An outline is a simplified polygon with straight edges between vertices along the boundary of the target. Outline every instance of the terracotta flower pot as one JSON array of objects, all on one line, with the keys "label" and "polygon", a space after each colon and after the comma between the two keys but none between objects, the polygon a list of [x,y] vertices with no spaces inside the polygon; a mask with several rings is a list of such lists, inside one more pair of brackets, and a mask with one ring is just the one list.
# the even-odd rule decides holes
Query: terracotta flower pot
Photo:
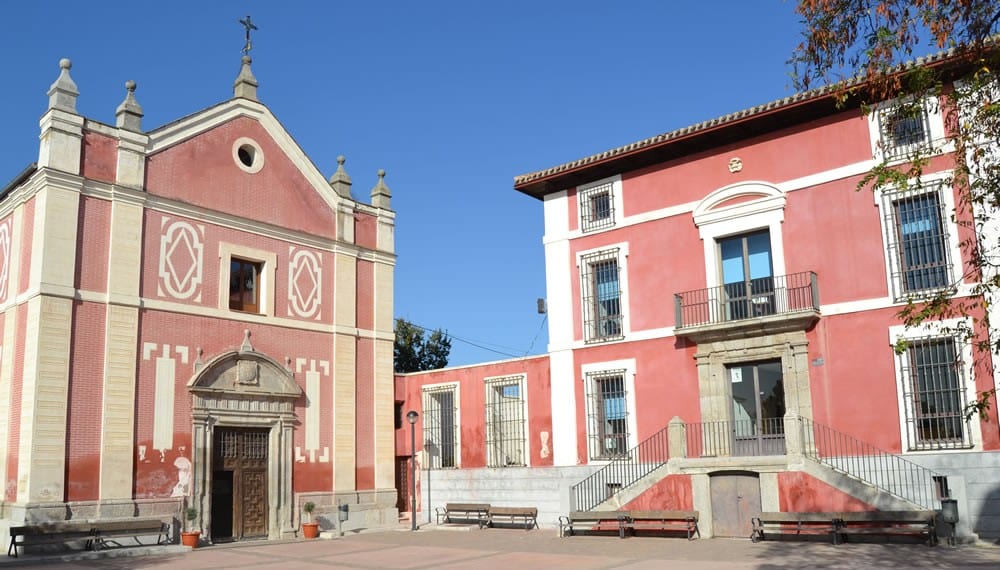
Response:
[{"label": "terracotta flower pot", "polygon": [[201,531],[192,531],[190,532],[181,532],[181,538],[182,544],[193,548],[197,547],[199,542]]},{"label": "terracotta flower pot", "polygon": [[317,538],[319,533],[318,527],[318,523],[302,523],[303,536],[306,538]]}]

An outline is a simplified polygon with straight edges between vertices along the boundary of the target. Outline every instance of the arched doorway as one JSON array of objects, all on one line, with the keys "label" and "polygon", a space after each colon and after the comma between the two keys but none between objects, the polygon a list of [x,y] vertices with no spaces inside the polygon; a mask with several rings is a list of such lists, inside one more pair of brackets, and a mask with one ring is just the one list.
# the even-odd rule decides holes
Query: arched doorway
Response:
[{"label": "arched doorway", "polygon": [[298,422],[295,413],[295,403],[303,394],[288,369],[266,355],[254,351],[249,342],[249,332],[245,332],[244,342],[239,350],[224,352],[198,367],[187,387],[192,396],[194,478],[192,503],[199,512],[199,523],[206,540],[220,542],[253,538],[278,538],[292,534],[292,500],[293,431]]},{"label": "arched doorway", "polygon": [[712,512],[713,535],[717,537],[731,537],[746,538],[750,536],[752,531],[752,518],[761,515],[761,499],[759,474],[752,472],[734,471],[712,473],[710,477],[710,489]]}]

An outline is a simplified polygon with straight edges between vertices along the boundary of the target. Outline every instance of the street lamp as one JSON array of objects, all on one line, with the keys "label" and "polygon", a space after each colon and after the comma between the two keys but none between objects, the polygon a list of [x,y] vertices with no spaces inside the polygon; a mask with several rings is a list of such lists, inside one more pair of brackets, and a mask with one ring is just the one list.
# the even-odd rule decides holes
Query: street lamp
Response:
[{"label": "street lamp", "polygon": [[412,410],[407,413],[406,417],[411,427],[411,465],[410,470],[411,496],[411,531],[417,531],[416,520],[416,505],[415,474],[416,468],[415,457],[415,427],[419,414]]}]

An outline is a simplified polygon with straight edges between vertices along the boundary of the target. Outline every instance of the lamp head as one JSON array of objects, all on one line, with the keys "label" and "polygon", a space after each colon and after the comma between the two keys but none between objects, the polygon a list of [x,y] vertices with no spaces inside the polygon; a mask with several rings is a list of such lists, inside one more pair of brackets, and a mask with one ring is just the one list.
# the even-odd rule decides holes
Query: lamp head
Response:
[{"label": "lamp head", "polygon": [[406,415],[406,417],[408,421],[411,425],[416,423],[419,416],[419,415],[416,411],[410,410]]}]

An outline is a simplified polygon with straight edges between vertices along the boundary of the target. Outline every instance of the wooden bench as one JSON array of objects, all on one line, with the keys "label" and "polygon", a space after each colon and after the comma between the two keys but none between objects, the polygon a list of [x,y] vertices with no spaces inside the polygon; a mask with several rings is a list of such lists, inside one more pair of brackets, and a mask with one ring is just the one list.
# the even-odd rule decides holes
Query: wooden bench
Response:
[{"label": "wooden bench", "polygon": [[[574,511],[565,516],[559,516],[559,537],[572,536],[577,531],[617,530],[620,538],[624,538],[625,522],[625,511]],[[613,529],[609,527],[611,522],[615,523]]]},{"label": "wooden bench", "polygon": [[534,528],[538,528],[537,521],[537,508],[531,507],[500,507],[490,506],[488,516],[488,526],[493,527],[495,522],[505,522],[511,524],[523,523],[526,530]]},{"label": "wooden bench", "polygon": [[847,535],[899,535],[918,536],[926,539],[929,546],[937,545],[936,526],[936,512],[928,510],[923,511],[888,511],[850,512],[838,513],[836,533],[846,541]]},{"label": "wooden bench", "polygon": [[93,523],[93,549],[97,550],[110,544],[120,546],[115,539],[128,538],[133,539],[137,545],[143,545],[139,538],[147,536],[156,536],[156,544],[162,544],[168,541],[168,525],[160,519],[144,519],[134,518],[115,521],[102,521]]},{"label": "wooden bench", "polygon": [[637,510],[635,511],[622,511],[623,517],[622,526],[623,530],[631,530],[633,534],[639,530],[648,530],[686,533],[687,539],[691,541],[696,533],[700,538],[700,532],[697,525],[699,516],[698,511],[671,510]]},{"label": "wooden bench", "polygon": [[771,534],[780,535],[815,535],[830,534],[834,544],[838,543],[837,529],[839,517],[846,513],[824,512],[766,512],[752,519],[753,530],[750,539],[755,543],[764,540]]},{"label": "wooden bench", "polygon": [[479,528],[483,528],[488,522],[490,508],[490,504],[468,503],[446,503],[445,508],[435,507],[437,524],[441,524],[442,519],[447,523],[452,523],[456,518],[465,522],[475,521]]},{"label": "wooden bench", "polygon": [[85,548],[90,549],[93,545],[93,525],[89,522],[81,522],[63,521],[65,522],[47,523],[9,527],[11,540],[8,551],[8,556],[18,557],[17,547],[21,547],[23,552],[24,546],[37,546],[51,544],[65,544],[73,542],[85,542]]}]

